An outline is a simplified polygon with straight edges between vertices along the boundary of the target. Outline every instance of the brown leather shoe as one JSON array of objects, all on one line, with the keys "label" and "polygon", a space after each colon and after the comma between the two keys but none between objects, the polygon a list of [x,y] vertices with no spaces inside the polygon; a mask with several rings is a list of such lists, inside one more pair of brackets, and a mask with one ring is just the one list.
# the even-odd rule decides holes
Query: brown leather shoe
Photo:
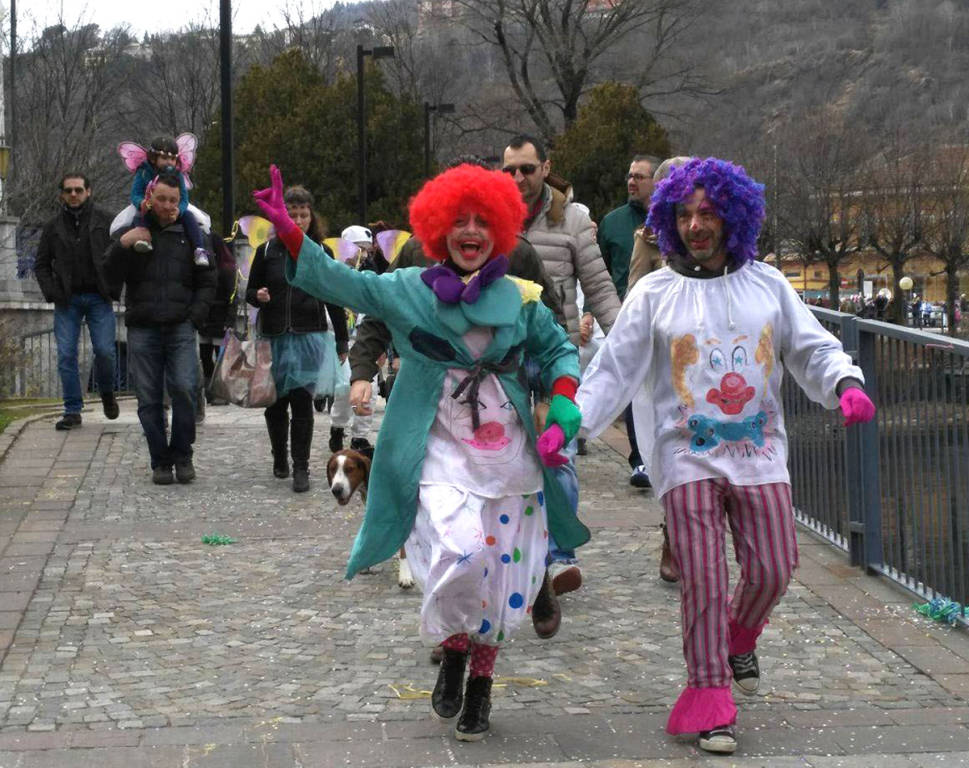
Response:
[{"label": "brown leather shoe", "polygon": [[531,615],[534,629],[539,638],[546,639],[551,638],[558,632],[561,622],[561,608],[551,584],[548,572],[546,571],[541,588],[532,607]]},{"label": "brown leather shoe", "polygon": [[660,578],[665,581],[671,583],[675,583],[679,581],[679,572],[672,556],[667,528],[664,522],[661,526],[663,532],[664,538],[661,556],[660,571]]}]

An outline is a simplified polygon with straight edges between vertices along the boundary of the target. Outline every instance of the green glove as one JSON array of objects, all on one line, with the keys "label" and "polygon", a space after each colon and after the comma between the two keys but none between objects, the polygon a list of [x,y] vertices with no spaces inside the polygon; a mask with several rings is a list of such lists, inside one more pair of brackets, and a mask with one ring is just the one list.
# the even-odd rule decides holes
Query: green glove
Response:
[{"label": "green glove", "polygon": [[576,435],[581,424],[581,411],[573,402],[563,395],[553,395],[546,419],[546,428],[552,424],[559,424],[565,436],[565,443],[568,444]]}]

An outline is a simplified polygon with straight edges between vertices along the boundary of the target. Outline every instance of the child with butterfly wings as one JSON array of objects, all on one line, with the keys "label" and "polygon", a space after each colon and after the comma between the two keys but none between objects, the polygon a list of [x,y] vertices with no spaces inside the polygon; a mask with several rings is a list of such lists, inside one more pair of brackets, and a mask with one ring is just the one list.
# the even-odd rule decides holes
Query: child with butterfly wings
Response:
[{"label": "child with butterfly wings", "polygon": [[[134,142],[122,142],[117,148],[128,169],[135,174],[129,199],[136,210],[132,223],[134,227],[144,226],[144,217],[150,208],[149,193],[159,172],[173,168],[178,172],[180,187],[179,215],[177,222],[181,224],[194,250],[194,261],[197,266],[206,267],[210,264],[209,253],[205,245],[204,236],[197,217],[189,208],[188,189],[192,187],[187,174],[193,167],[198,140],[194,134],[186,132],[173,139],[167,136],[156,137],[146,148]],[[139,240],[133,246],[134,250],[144,253],[153,249],[150,240]]]}]

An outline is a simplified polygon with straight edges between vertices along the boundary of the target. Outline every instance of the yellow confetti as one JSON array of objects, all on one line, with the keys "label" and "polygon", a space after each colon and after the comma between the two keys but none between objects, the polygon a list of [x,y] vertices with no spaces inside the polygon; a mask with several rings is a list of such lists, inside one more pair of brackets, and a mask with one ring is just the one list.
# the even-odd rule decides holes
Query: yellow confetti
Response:
[{"label": "yellow confetti", "polygon": [[561,679],[567,682],[571,682],[573,681],[571,677],[563,673],[554,673],[553,677]]},{"label": "yellow confetti", "polygon": [[[508,685],[514,685],[524,687],[540,687],[549,685],[546,680],[533,678],[521,677],[496,677],[496,681],[492,687],[505,687]],[[496,682],[500,680],[503,682]]]},{"label": "yellow confetti", "polygon": [[392,684],[387,684],[394,692],[399,699],[406,700],[412,700],[429,698],[432,693],[430,690],[415,689],[411,683],[407,683],[399,688]]}]

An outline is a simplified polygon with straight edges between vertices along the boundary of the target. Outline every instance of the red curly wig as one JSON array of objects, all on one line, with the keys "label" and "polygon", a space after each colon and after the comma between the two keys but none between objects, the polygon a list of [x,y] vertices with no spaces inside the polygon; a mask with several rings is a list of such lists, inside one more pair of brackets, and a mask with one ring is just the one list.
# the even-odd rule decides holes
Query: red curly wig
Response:
[{"label": "red curly wig", "polygon": [[413,233],[423,246],[425,255],[442,263],[449,257],[445,239],[462,209],[469,208],[482,216],[488,222],[494,241],[492,256],[507,255],[513,250],[523,225],[527,210],[517,186],[511,176],[500,171],[491,171],[472,164],[462,164],[440,174],[427,182],[409,202],[409,217]]}]

